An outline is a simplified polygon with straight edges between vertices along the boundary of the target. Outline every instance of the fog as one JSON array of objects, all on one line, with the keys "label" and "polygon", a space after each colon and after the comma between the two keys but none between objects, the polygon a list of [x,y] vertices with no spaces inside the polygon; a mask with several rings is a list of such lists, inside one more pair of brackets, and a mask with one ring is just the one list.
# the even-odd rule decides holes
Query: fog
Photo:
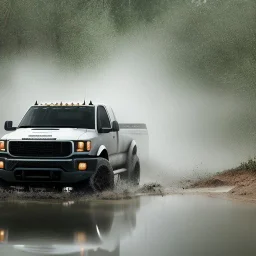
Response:
[{"label": "fog", "polygon": [[[254,156],[256,151],[254,128],[243,121],[248,112],[249,104],[246,97],[228,90],[221,90],[221,83],[218,79],[214,80],[200,79],[200,74],[194,71],[193,76],[179,65],[185,61],[184,54],[188,50],[182,45],[178,46],[177,36],[168,18],[169,12],[157,16],[155,23],[141,24],[131,29],[127,33],[119,34],[111,30],[113,34],[107,38],[107,46],[104,40],[97,46],[100,51],[95,55],[97,60],[93,65],[88,65],[88,59],[83,62],[87,64],[75,68],[62,63],[49,51],[31,49],[16,55],[11,55],[2,61],[0,74],[1,82],[1,123],[8,119],[17,124],[30,106],[36,101],[81,101],[85,99],[112,105],[119,122],[142,122],[147,124],[150,143],[150,158],[153,166],[160,167],[152,170],[159,179],[159,174],[169,178],[188,176],[195,173],[199,174],[210,173],[237,166],[242,161]],[[177,19],[175,24],[182,27],[181,20]],[[191,53],[187,60],[191,62],[194,55]],[[204,0],[195,5],[208,4]],[[107,53],[101,60],[99,53]],[[179,52],[183,62],[178,61]],[[1,127],[1,135],[6,132]],[[108,52],[103,51],[107,47]],[[175,11],[173,16],[177,15]]]}]

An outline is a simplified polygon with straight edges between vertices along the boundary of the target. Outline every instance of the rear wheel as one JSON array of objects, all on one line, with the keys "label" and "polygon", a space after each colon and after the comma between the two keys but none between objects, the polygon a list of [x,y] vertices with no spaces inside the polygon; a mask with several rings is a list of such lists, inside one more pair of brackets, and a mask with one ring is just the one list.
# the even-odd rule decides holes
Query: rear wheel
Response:
[{"label": "rear wheel", "polygon": [[123,173],[120,174],[120,178],[121,180],[126,182],[134,186],[138,186],[140,182],[140,163],[139,159],[137,155],[132,155],[130,159],[128,159],[127,166],[127,171]]},{"label": "rear wheel", "polygon": [[135,156],[134,163],[133,162],[133,167],[131,177],[131,184],[135,186],[138,186],[140,182],[140,162],[138,156]]}]

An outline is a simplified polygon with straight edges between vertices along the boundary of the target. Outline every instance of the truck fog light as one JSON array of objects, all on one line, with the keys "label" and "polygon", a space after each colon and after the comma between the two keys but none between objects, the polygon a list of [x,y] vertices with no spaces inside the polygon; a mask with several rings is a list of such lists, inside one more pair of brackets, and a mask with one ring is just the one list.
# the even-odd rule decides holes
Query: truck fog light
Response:
[{"label": "truck fog light", "polygon": [[85,171],[87,168],[87,163],[81,162],[80,164],[79,162],[78,169],[80,171]]},{"label": "truck fog light", "polygon": [[4,169],[4,161],[0,161],[0,169]]}]

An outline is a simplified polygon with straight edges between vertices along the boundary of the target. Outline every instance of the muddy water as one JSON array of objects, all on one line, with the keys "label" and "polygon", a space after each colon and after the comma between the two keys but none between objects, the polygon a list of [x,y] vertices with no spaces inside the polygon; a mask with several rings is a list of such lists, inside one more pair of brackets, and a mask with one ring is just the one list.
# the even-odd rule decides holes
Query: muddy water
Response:
[{"label": "muddy water", "polygon": [[256,255],[256,206],[203,196],[187,195],[173,195],[167,196],[142,197],[124,201],[93,201],[84,203],[70,201],[54,203],[42,202],[38,203],[22,201],[16,202],[0,202],[0,255],[80,255],[110,255],[114,256],[121,255],[148,255],[171,256],[200,255],[204,256],[229,255]]}]

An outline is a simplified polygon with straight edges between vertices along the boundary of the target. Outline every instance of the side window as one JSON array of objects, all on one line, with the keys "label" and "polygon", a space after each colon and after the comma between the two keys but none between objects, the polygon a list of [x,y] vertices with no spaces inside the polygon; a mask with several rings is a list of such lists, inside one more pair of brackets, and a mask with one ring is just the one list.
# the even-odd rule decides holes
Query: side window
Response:
[{"label": "side window", "polygon": [[105,109],[103,106],[98,106],[97,115],[97,127],[99,130],[100,126],[102,128],[111,128],[111,126],[109,118]]}]

